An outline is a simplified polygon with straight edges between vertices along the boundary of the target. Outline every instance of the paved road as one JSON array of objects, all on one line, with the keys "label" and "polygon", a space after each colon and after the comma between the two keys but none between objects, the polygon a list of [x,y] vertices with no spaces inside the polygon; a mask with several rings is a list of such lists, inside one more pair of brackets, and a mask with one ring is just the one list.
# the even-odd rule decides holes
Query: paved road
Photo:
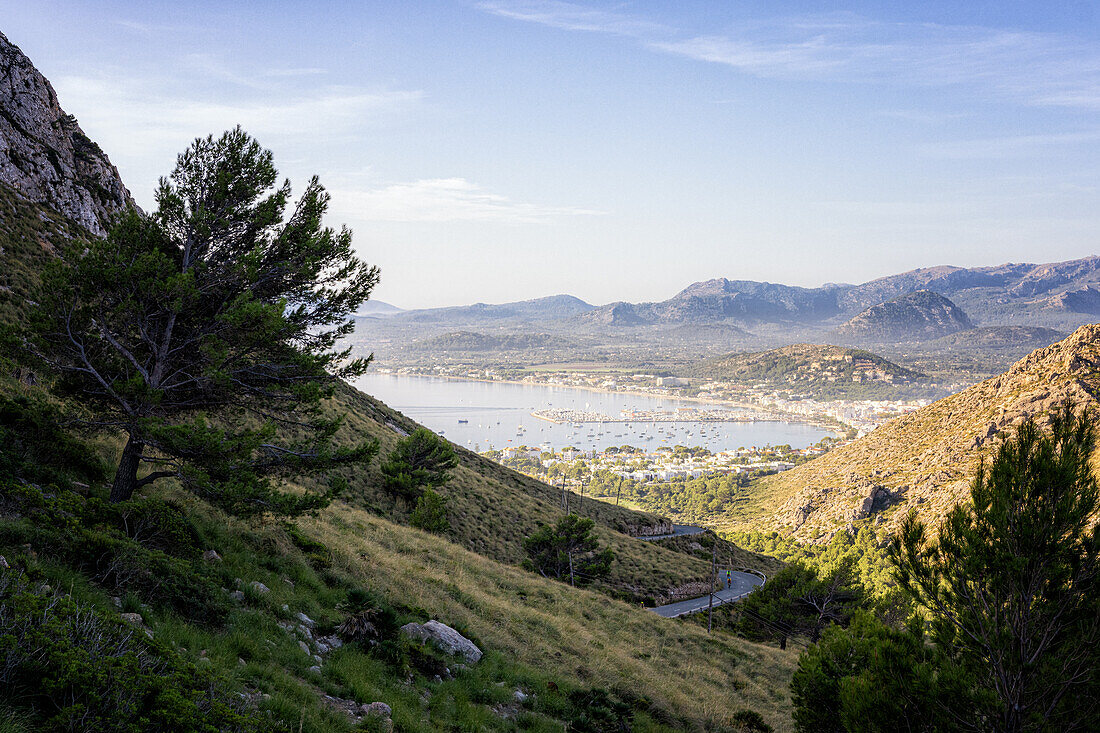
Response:
[{"label": "paved road", "polygon": [[[765,582],[761,577],[747,573],[735,571],[732,574],[732,583],[730,587],[726,588],[724,573],[719,574],[721,590],[714,592],[714,605],[717,606],[738,600]],[[663,617],[673,618],[705,610],[709,607],[709,595],[703,596],[649,609]]]},{"label": "paved road", "polygon": [[637,539],[646,540],[657,540],[703,533],[705,529],[701,527],[686,525],[678,525],[674,524],[672,533],[668,534],[647,536],[638,536]]}]

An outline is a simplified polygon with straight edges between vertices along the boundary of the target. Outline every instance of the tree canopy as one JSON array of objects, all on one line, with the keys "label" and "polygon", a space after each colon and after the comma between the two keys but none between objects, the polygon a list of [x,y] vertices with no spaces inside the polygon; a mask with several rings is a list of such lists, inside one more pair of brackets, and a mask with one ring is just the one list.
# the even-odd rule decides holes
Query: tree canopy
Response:
[{"label": "tree canopy", "polygon": [[451,471],[458,463],[453,447],[429,429],[419,428],[400,440],[381,466],[384,488],[393,495],[412,501],[423,495],[426,489],[438,488],[449,480]]},{"label": "tree canopy", "polygon": [[571,585],[583,585],[608,574],[615,555],[609,547],[601,549],[594,531],[594,520],[569,514],[560,518],[555,525],[541,525],[537,531],[524,540],[524,548],[528,555],[523,566],[547,577],[562,579],[568,577]]},{"label": "tree canopy", "polygon": [[1090,460],[1096,443],[1092,417],[1066,406],[1051,416],[1049,432],[1027,419],[998,448],[990,461],[982,464],[971,486],[970,503],[954,507],[933,539],[912,513],[888,551],[898,585],[896,607],[917,609],[903,629],[894,612],[874,616],[860,610],[848,628],[834,624],[802,654],[792,682],[796,725],[803,731],[1044,731],[1100,729],[1100,530],[1097,525],[1100,495]]},{"label": "tree canopy", "polygon": [[1095,729],[1100,723],[1100,528],[1096,523],[1100,492],[1090,461],[1096,442],[1092,417],[1066,406],[1052,416],[1049,435],[1028,419],[998,449],[990,464],[981,466],[971,486],[971,506],[957,506],[948,516],[935,541],[928,539],[925,527],[911,514],[891,549],[900,584],[929,612],[933,641],[955,661],[973,674],[978,692],[974,728],[1004,731]]},{"label": "tree canopy", "polygon": [[290,181],[279,182],[272,154],[239,128],[197,140],[178,157],[175,170],[159,184],[154,213],[127,212],[104,238],[66,252],[49,265],[28,341],[31,351],[57,375],[57,389],[91,409],[95,426],[123,432],[127,440],[112,484],[111,501],[126,501],[138,487],[171,476],[235,514],[294,513],[323,505],[324,496],[280,493],[272,482],[275,478],[369,459],[377,449],[372,442],[336,449],[331,440],[340,420],[321,414],[322,399],[331,396],[338,381],[362,374],[368,363],[335,346],[353,327],[350,314],[370,295],[380,272],[356,258],[347,228],[337,231],[321,223],[330,198],[315,177],[292,205]]}]

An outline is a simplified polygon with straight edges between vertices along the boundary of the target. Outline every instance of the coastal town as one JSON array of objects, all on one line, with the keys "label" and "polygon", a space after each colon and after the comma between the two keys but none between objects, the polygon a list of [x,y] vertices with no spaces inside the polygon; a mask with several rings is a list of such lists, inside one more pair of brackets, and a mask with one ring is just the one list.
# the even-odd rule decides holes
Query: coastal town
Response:
[{"label": "coastal town", "polygon": [[620,479],[629,482],[627,489],[638,485],[722,476],[752,477],[785,471],[822,455],[848,441],[840,438],[826,437],[816,444],[805,448],[793,448],[789,446],[755,446],[716,452],[697,446],[663,446],[651,451],[627,445],[601,449],[585,450],[569,447],[556,451],[534,446],[511,446],[498,450],[485,451],[481,454],[519,472],[547,482],[597,494]]}]

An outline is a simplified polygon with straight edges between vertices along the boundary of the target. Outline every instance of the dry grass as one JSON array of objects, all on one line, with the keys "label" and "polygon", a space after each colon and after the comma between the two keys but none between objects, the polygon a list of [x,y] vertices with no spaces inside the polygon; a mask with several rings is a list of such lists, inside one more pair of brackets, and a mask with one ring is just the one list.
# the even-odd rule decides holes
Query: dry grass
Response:
[{"label": "dry grass", "polygon": [[[455,445],[461,463],[442,492],[448,499],[448,516],[451,526],[447,538],[474,552],[502,563],[517,565],[525,558],[521,542],[543,523],[554,523],[562,514],[559,489],[516,472]],[[585,498],[580,504],[580,514],[595,519],[600,540],[613,548],[617,559],[603,589],[634,599],[650,599],[659,603],[669,599],[669,591],[688,582],[705,581],[709,574],[709,549],[704,558],[677,544],[671,546],[637,540],[630,536],[642,526],[650,526],[660,521],[656,515]],[[394,427],[408,433],[420,426],[409,418],[351,387],[342,389],[336,399],[347,418],[339,438],[348,442],[370,437],[379,441],[383,457],[401,437]],[[381,484],[377,461],[362,471],[347,475],[351,489],[351,503],[406,524],[409,507],[386,496],[379,488]],[[740,563],[767,572],[772,560],[744,553]],[[570,493],[570,507],[575,510],[579,503],[576,494]],[[725,554],[738,553],[730,545]]]},{"label": "dry grass", "polygon": [[398,602],[426,609],[431,615],[472,635],[481,645],[508,655],[521,663],[580,680],[591,685],[631,691],[646,696],[673,716],[699,725],[722,724],[739,708],[754,709],[779,731],[791,729],[788,685],[798,655],[751,643],[721,632],[710,636],[693,624],[659,618],[647,611],[591,591],[576,589],[482,557],[442,538],[392,523],[343,504],[328,509],[322,517],[304,524],[304,528],[334,551],[341,569]]}]

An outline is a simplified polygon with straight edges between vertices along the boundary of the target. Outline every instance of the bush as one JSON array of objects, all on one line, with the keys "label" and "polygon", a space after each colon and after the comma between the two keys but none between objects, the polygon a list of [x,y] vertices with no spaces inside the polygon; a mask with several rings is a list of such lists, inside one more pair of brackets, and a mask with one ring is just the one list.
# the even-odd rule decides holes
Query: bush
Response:
[{"label": "bush", "polygon": [[72,731],[96,730],[140,733],[147,730],[200,731],[246,731],[263,729],[224,690],[225,681],[186,662],[175,653],[146,640],[140,632],[116,618],[62,596],[32,588],[25,575],[0,570],[0,696],[49,716],[44,729]]},{"label": "bush", "polygon": [[555,526],[541,525],[537,531],[524,540],[524,548],[529,558],[523,562],[525,568],[539,573],[544,576],[563,580],[567,578],[573,585],[582,585],[609,574],[614,555],[610,548],[600,549],[597,539],[593,531],[594,521],[589,518],[581,518],[573,513],[561,518]]},{"label": "bush", "polygon": [[[88,575],[106,589],[121,593],[133,592],[148,602],[169,608],[187,618],[205,623],[221,624],[228,611],[228,602],[216,583],[204,573],[199,563],[194,530],[178,510],[158,500],[147,500],[109,505],[97,498],[88,499],[70,491],[48,493],[26,484],[0,483],[0,504],[19,518],[0,524],[0,547],[30,545],[34,551]],[[185,556],[176,556],[155,546],[161,545]],[[125,529],[136,532],[136,537],[127,536]]]},{"label": "bush", "polygon": [[440,534],[449,529],[450,525],[446,512],[446,498],[431,489],[426,489],[423,495],[418,498],[410,519],[412,526],[431,532]]},{"label": "bush", "polygon": [[383,487],[392,495],[410,500],[420,497],[426,488],[438,488],[450,479],[449,471],[458,465],[458,460],[451,445],[430,430],[419,428],[401,440],[380,467],[383,477]]}]

